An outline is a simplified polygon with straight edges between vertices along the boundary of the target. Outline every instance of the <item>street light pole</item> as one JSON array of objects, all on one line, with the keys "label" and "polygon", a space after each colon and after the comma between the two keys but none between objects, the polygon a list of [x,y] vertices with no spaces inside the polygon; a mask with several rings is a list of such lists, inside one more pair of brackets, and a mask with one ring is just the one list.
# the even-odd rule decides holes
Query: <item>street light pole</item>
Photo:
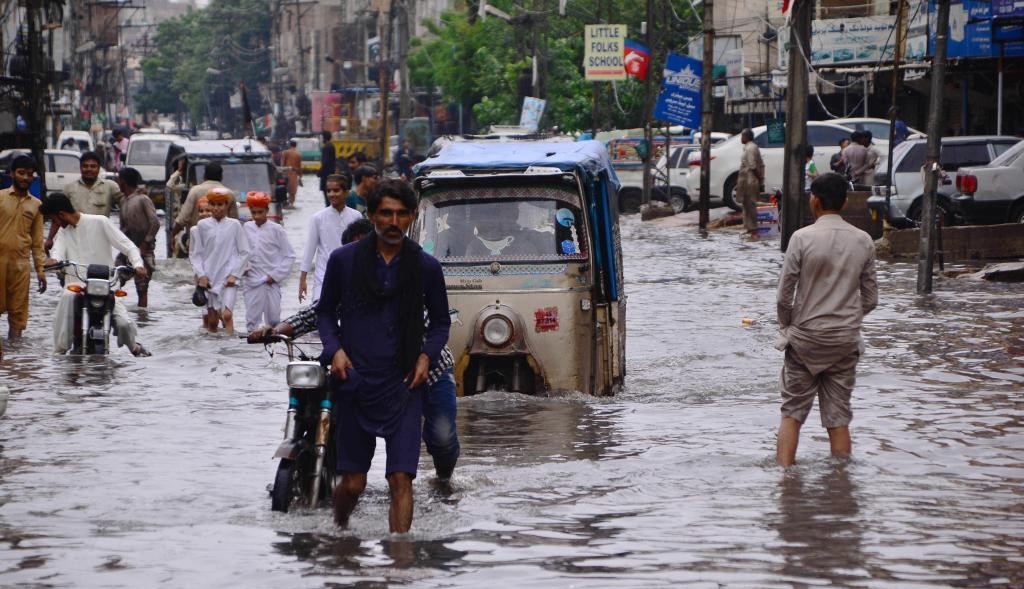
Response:
[{"label": "street light pole", "polygon": [[786,252],[791,236],[802,226],[805,212],[804,185],[809,85],[809,65],[804,61],[810,47],[813,0],[794,0],[792,7],[788,53],[788,74],[786,104],[783,193],[781,250]]},{"label": "street light pole", "polygon": [[699,212],[699,230],[702,235],[706,235],[709,221],[710,197],[710,160],[711,134],[713,123],[713,53],[715,32],[713,22],[713,0],[705,0],[704,6],[703,29],[703,59],[701,141]]}]

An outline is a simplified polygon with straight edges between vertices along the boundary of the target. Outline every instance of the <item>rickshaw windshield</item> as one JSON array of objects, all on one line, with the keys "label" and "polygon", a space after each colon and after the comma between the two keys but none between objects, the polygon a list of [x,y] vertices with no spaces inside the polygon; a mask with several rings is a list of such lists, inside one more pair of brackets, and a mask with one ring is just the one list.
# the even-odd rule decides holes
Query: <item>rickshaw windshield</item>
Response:
[{"label": "rickshaw windshield", "polygon": [[[249,191],[257,191],[270,192],[272,188],[271,167],[265,162],[252,161],[254,162],[222,162],[223,178],[222,183],[238,195],[243,195]],[[195,178],[200,179],[204,178],[205,164],[195,164]],[[244,197],[239,199],[244,201]]]},{"label": "rickshaw windshield", "polygon": [[549,261],[586,260],[589,252],[578,196],[566,187],[537,185],[513,187],[463,187],[430,191],[421,202],[418,241],[426,250],[442,262]]}]

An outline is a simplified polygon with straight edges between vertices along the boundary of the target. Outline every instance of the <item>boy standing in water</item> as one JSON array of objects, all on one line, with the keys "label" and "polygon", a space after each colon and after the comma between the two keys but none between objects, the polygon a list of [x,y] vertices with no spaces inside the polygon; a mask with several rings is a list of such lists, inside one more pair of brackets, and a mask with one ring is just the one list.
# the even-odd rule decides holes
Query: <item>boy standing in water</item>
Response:
[{"label": "boy standing in water", "polygon": [[828,430],[832,456],[846,458],[851,452],[849,426],[852,416],[850,398],[855,382],[856,366],[863,351],[860,329],[863,317],[877,306],[877,292],[874,245],[869,235],[844,221],[839,214],[846,201],[847,181],[836,173],[826,173],[811,182],[810,206],[816,220],[814,224],[796,231],[790,241],[778,286],[777,311],[781,335],[775,347],[786,352],[780,380],[783,400],[777,444],[777,461],[783,468],[794,464],[800,429],[813,407],[815,396],[819,397],[822,425]]},{"label": "boy standing in water", "polygon": [[190,259],[198,279],[199,286],[206,289],[207,303],[206,327],[211,333],[216,332],[221,321],[227,333],[233,334],[233,308],[237,293],[238,278],[248,259],[250,251],[249,242],[239,220],[226,217],[232,195],[228,189],[218,187],[211,190],[206,196],[211,217],[200,221],[196,226],[190,240]]},{"label": "boy standing in water", "polygon": [[289,274],[295,259],[295,254],[284,229],[277,223],[268,222],[268,215],[270,196],[262,192],[250,192],[247,196],[247,203],[252,219],[244,225],[246,236],[251,246],[251,257],[243,278],[246,307],[246,329],[250,332],[262,325],[275,325],[280,321],[281,307],[281,291],[280,284]]}]

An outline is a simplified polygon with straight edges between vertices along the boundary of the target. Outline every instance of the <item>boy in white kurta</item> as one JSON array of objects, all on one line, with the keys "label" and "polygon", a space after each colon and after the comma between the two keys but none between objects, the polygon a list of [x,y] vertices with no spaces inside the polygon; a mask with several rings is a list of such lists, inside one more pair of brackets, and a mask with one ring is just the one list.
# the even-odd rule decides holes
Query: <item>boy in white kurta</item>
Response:
[{"label": "boy in white kurta", "polygon": [[190,238],[190,260],[198,279],[199,286],[206,289],[207,305],[207,330],[216,333],[219,323],[223,323],[224,328],[229,334],[233,334],[233,308],[237,293],[238,278],[247,263],[250,252],[250,246],[241,223],[236,219],[226,217],[231,195],[227,188],[213,188],[206,196],[212,217],[200,221]]},{"label": "boy in white kurta", "polygon": [[314,275],[314,283],[310,295],[313,302],[319,300],[328,258],[334,250],[341,246],[341,238],[344,231],[350,224],[362,218],[363,214],[345,205],[348,183],[348,177],[332,174],[325,180],[326,192],[330,205],[310,217],[305,246],[300,264],[299,301],[303,301],[307,294],[307,274],[312,271]]},{"label": "boy in white kurta", "polygon": [[277,223],[268,222],[267,218],[270,201],[269,195],[261,192],[249,192],[245,200],[253,219],[244,224],[246,236],[251,246],[251,253],[248,265],[243,277],[244,296],[246,305],[246,328],[249,333],[263,325],[273,326],[280,322],[282,294],[280,284],[289,274],[295,259],[295,254],[284,229]]}]

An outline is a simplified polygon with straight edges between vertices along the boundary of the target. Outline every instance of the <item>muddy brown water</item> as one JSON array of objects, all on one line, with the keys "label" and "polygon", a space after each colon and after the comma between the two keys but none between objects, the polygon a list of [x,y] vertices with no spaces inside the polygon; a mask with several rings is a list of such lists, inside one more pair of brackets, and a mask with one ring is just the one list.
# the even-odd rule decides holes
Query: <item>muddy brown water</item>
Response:
[{"label": "muddy brown water", "polygon": [[[531,398],[495,392],[460,400],[458,421],[463,450],[452,496],[434,490],[425,453],[417,481],[414,531],[405,538],[387,535],[387,491],[379,456],[366,494],[346,532],[332,526],[329,511],[272,514],[267,494],[286,404],[282,358],[231,338],[201,334],[185,266],[162,263],[147,311],[135,311],[133,291],[127,301],[154,356],[137,361],[121,349],[107,358],[52,357],[48,352],[54,292],[32,296],[31,324],[24,340],[8,346],[0,378],[12,391],[8,412],[0,421],[0,585],[35,587],[722,587],[1024,587],[1024,289],[1014,286],[939,278],[933,296],[914,295],[914,265],[879,263],[880,307],[865,321],[866,350],[854,398],[854,460],[844,465],[827,458],[827,439],[814,414],[805,427],[796,468],[785,474],[773,465],[781,355],[774,350],[774,290],[781,260],[776,242],[744,244],[735,232],[717,232],[702,240],[691,228],[669,228],[623,220],[629,316],[627,388],[615,398]],[[307,217],[321,205],[315,179],[309,178],[285,226],[300,249]],[[297,271],[285,285],[285,311],[297,309]]]}]

